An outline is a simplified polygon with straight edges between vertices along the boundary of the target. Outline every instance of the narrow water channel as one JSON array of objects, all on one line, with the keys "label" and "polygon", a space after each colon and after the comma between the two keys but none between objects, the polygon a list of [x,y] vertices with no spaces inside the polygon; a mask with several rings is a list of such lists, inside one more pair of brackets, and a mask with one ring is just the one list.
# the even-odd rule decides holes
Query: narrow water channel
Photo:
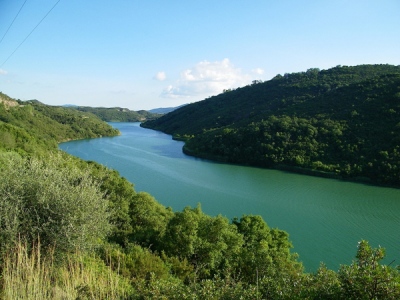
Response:
[{"label": "narrow water channel", "polygon": [[200,202],[204,212],[213,215],[221,214],[229,218],[238,217],[244,214],[260,214],[270,227],[277,227],[288,232],[294,247],[293,251],[298,253],[307,271],[315,271],[322,260],[330,268],[336,271],[340,264],[350,264],[356,253],[358,240],[365,239],[374,247],[381,246],[387,249],[386,263],[396,260],[396,264],[400,264],[400,189],[386,188],[302,175],[279,171],[216,163],[187,156],[182,153],[183,142],[173,141],[169,135],[140,127],[138,123],[110,123],[121,131],[121,136],[69,142],[60,144],[60,149],[86,160],[93,160],[116,170],[135,185],[135,190],[148,192],[164,205],[179,211],[186,206],[195,206]]}]

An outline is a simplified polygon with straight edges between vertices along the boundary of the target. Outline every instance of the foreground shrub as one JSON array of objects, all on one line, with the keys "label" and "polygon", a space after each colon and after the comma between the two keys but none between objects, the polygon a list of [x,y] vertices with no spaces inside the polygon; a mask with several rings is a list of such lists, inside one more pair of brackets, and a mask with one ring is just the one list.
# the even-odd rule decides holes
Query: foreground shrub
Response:
[{"label": "foreground shrub", "polygon": [[107,202],[100,191],[99,187],[91,178],[89,171],[79,169],[73,164],[71,159],[59,154],[51,154],[45,159],[23,158],[14,153],[0,153],[0,246],[3,253],[15,245],[18,239],[23,239],[30,245],[39,238],[43,247],[56,247],[57,251],[69,251],[90,249],[106,236],[109,231],[108,213]]},{"label": "foreground shrub", "polygon": [[385,257],[385,249],[380,247],[378,248],[372,248],[366,240],[359,241],[356,259],[350,266],[344,265],[339,269],[338,276],[340,280],[343,294],[343,298],[350,299],[400,299],[400,276],[399,271],[387,265],[383,265],[379,262]]},{"label": "foreground shrub", "polygon": [[[125,248],[115,244],[107,244],[99,249],[100,256],[106,263],[123,276],[130,279],[137,278],[148,279],[152,276],[158,279],[162,278],[164,279],[170,277],[170,271],[168,267],[160,257],[152,252],[148,249],[135,244],[130,244]],[[119,265],[115,265],[116,260]]]}]

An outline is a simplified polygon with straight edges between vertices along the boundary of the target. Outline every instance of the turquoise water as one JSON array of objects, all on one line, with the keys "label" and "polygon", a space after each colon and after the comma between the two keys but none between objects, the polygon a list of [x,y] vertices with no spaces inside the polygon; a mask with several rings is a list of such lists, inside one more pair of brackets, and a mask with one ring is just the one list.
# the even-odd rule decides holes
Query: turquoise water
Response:
[{"label": "turquoise water", "polygon": [[93,160],[119,171],[121,175],[134,183],[136,191],[146,191],[153,195],[159,202],[176,210],[180,210],[186,206],[195,206],[200,202],[204,212],[213,215],[221,214],[229,218],[239,217],[245,214],[260,214],[270,227],[277,227],[288,232],[295,248],[292,250],[300,255],[299,260],[303,262],[308,271],[315,271],[322,260],[330,269],[337,270],[340,264],[350,264],[355,255],[358,241],[366,238],[375,248],[379,245],[387,249],[386,263],[396,260],[396,264],[400,264],[400,190],[295,174],[279,171],[216,163],[187,156],[182,153],[183,142],[173,141],[170,136],[157,131],[141,128],[138,123],[110,123],[121,131],[122,136],[68,142],[59,145],[60,149],[86,160]]}]

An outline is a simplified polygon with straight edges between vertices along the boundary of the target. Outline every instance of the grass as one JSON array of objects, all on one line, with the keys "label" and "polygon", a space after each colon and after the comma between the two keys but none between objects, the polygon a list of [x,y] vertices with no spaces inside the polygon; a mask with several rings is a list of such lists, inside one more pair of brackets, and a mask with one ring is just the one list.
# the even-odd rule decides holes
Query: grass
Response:
[{"label": "grass", "polygon": [[13,251],[3,257],[2,270],[0,285],[0,299],[36,299],[40,300],[49,299],[128,299],[132,293],[132,288],[127,279],[123,278],[113,271],[100,260],[93,255],[85,255],[77,253],[68,256],[61,262],[54,263],[54,255],[52,252],[43,254],[40,244],[35,246],[30,249],[23,243],[19,243]]}]

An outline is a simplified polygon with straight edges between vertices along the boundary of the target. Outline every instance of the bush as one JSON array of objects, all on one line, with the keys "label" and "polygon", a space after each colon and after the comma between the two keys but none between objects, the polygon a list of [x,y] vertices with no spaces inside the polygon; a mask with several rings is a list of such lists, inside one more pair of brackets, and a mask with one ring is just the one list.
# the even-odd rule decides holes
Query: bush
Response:
[{"label": "bush", "polygon": [[100,191],[99,186],[92,179],[88,170],[81,170],[72,163],[72,159],[59,154],[49,154],[46,159],[28,158],[23,158],[14,153],[0,153],[0,160],[0,211],[0,245],[3,252],[11,248],[20,237],[30,245],[38,239],[44,247],[53,247],[61,251],[82,250],[91,248],[104,238],[109,231],[108,210],[107,202]]}]

